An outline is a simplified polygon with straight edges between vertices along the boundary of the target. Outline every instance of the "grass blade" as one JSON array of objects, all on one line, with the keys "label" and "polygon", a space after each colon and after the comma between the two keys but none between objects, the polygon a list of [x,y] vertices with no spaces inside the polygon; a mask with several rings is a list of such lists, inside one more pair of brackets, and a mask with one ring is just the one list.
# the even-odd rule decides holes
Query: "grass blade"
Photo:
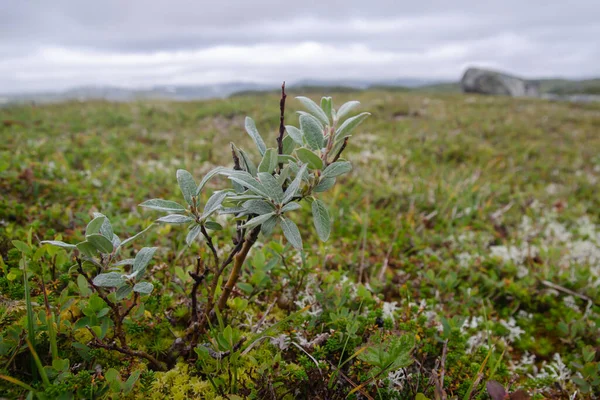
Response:
[{"label": "grass blade", "polygon": [[[27,323],[27,330],[28,340],[32,345],[35,344],[34,317],[33,308],[31,300],[30,289],[28,280],[27,267],[27,261],[24,255],[22,259],[23,271],[23,281],[25,296],[26,307]],[[35,363],[32,359],[31,363],[32,375],[34,379],[37,377]]]},{"label": "grass blade", "polygon": [[31,386],[15,378],[6,375],[0,374],[0,379],[2,379],[9,382],[21,387],[25,389],[35,393],[35,389]]},{"label": "grass blade", "polygon": [[27,339],[26,340],[26,341],[32,355],[38,370],[44,384],[47,387],[51,386],[49,379],[45,370],[37,353],[33,347],[31,342]]}]

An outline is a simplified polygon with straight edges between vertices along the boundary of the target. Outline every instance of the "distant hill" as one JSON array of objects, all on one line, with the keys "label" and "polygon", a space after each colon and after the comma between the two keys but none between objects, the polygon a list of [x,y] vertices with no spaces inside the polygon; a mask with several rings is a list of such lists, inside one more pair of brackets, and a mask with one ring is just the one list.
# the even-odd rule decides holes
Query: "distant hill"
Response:
[{"label": "distant hill", "polygon": [[5,102],[56,102],[74,100],[79,101],[98,99],[121,102],[143,99],[191,100],[226,97],[239,91],[250,91],[254,90],[261,91],[272,89],[268,86],[254,83],[234,82],[225,84],[180,86],[164,85],[158,85],[150,88],[140,89],[133,89],[110,86],[90,86],[80,87],[64,91],[20,94],[0,94],[0,104],[4,98]]},{"label": "distant hill", "polygon": [[[232,82],[223,84],[201,85],[158,85],[150,88],[134,89],[111,86],[86,86],[58,92],[46,92],[19,94],[0,94],[0,104],[16,102],[48,102],[102,100],[124,102],[146,99],[154,99],[184,101],[213,98],[223,98],[235,95],[248,95],[256,93],[273,92],[280,90],[271,85],[248,82]],[[443,93],[461,92],[460,84],[456,82],[444,81],[440,82],[433,79],[399,78],[391,80],[329,80],[307,79],[289,83],[287,88],[294,89],[297,93],[326,92],[337,92],[373,89]],[[546,97],[577,95],[600,95],[600,79],[575,80],[557,79],[539,79],[541,92]]]},{"label": "distant hill", "polygon": [[538,80],[543,93],[546,93],[560,95],[581,94],[596,95],[600,95],[600,78],[594,79],[580,80],[576,81],[563,79],[548,79]]},{"label": "distant hill", "polygon": [[[557,79],[541,79],[531,80],[540,84],[540,91],[542,95],[556,95],[560,96],[567,95],[600,95],[600,78],[596,79],[577,80]],[[414,89],[421,91],[427,91],[439,93],[444,92],[461,92],[461,87],[459,82],[444,82],[420,86]]]}]

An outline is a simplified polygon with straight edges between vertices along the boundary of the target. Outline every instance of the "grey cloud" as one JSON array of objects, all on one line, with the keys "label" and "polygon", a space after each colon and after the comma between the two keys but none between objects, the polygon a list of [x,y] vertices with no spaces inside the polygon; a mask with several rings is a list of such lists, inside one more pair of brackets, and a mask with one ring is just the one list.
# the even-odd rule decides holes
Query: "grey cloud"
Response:
[{"label": "grey cloud", "polygon": [[[303,49],[308,56],[330,50],[344,67],[343,77],[365,76],[387,78],[393,75],[455,79],[462,68],[470,63],[481,63],[505,68],[529,76],[588,76],[600,73],[600,54],[598,48],[600,4],[593,0],[572,2],[511,0],[491,3],[461,0],[452,1],[344,1],[292,2],[268,0],[193,1],[113,0],[101,2],[28,0],[1,3],[0,11],[0,85],[11,90],[96,83],[127,82],[146,84],[182,80],[199,81],[203,75],[206,81],[240,77],[263,79],[279,71],[300,77],[322,78],[341,75],[334,60],[317,66],[294,58],[292,53],[281,58],[282,48]],[[234,57],[253,57],[247,50],[266,45],[257,56],[268,58],[258,69],[251,61]],[[371,62],[363,62],[333,50],[358,49],[360,54],[376,58]],[[224,62],[215,50],[224,48],[234,55]],[[97,61],[82,67],[76,53]],[[315,52],[301,46],[307,42],[320,46]],[[120,65],[111,65],[102,58],[113,58]],[[172,55],[157,61],[156,54]]]}]

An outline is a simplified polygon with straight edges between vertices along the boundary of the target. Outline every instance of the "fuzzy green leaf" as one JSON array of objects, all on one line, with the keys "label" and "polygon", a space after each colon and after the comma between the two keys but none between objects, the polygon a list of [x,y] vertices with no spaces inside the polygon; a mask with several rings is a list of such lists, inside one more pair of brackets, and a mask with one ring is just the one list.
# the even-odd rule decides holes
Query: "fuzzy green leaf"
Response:
[{"label": "fuzzy green leaf", "polygon": [[243,203],[243,208],[249,211],[254,214],[261,215],[274,212],[275,210],[274,206],[270,203],[266,201],[262,200],[250,200]]},{"label": "fuzzy green leaf", "polygon": [[288,163],[295,162],[296,160],[293,156],[289,155],[278,155],[278,163],[286,164]]},{"label": "fuzzy green leaf", "polygon": [[321,178],[320,182],[314,187],[313,192],[319,193],[320,192],[324,192],[328,190],[335,185],[336,181],[336,178]]},{"label": "fuzzy green leaf", "polygon": [[66,249],[73,249],[77,246],[60,241],[50,240],[48,241],[42,241],[41,244],[48,244],[54,246],[60,247]]},{"label": "fuzzy green leaf", "polygon": [[144,247],[137,253],[134,262],[132,270],[134,272],[138,272],[139,274],[143,273],[149,263],[154,255],[158,247]]},{"label": "fuzzy green leaf", "polygon": [[300,127],[303,133],[303,135],[309,147],[314,150],[320,150],[323,146],[323,139],[324,141],[323,131],[321,126],[315,118],[309,115],[300,115]]},{"label": "fuzzy green leaf", "polygon": [[290,202],[285,205],[285,206],[281,208],[281,212],[288,212],[296,210],[301,208],[301,206],[299,203],[295,202]]},{"label": "fuzzy green leaf", "polygon": [[297,225],[293,221],[289,219],[284,217],[280,217],[280,221],[283,233],[286,238],[291,245],[298,250],[302,250],[302,239],[299,231]]},{"label": "fuzzy green leaf", "polygon": [[361,102],[357,101],[350,101],[348,102],[343,104],[339,109],[336,114],[337,121],[338,120],[340,120],[349,113],[353,109],[359,106]]},{"label": "fuzzy green leaf", "polygon": [[139,282],[134,285],[133,290],[135,292],[148,295],[149,294],[153,291],[153,284],[152,284],[148,282]]},{"label": "fuzzy green leaf", "polygon": [[206,221],[204,224],[207,229],[212,230],[222,230],[223,228],[219,223],[212,221]]},{"label": "fuzzy green leaf", "polygon": [[152,199],[144,202],[139,205],[141,207],[147,208],[160,211],[171,213],[181,213],[186,211],[186,208],[182,205],[176,202],[167,200],[159,199]]},{"label": "fuzzy green leaf", "polygon": [[171,214],[160,218],[155,221],[158,222],[165,223],[178,224],[183,224],[195,221],[194,218],[188,216],[176,214]]},{"label": "fuzzy green leaf", "polygon": [[111,241],[113,245],[114,248],[117,249],[120,247],[121,243],[121,239],[115,234],[113,234]]},{"label": "fuzzy green leaf", "polygon": [[96,249],[102,253],[106,254],[110,254],[114,250],[112,242],[101,234],[93,234],[86,237],[86,241],[93,245]]},{"label": "fuzzy green leaf", "polygon": [[94,257],[97,253],[98,252],[97,248],[87,241],[83,241],[85,242],[81,242],[76,245],[77,249],[83,254],[88,257]]},{"label": "fuzzy green leaf", "polygon": [[[282,150],[283,154],[281,155],[290,155],[296,146],[296,145],[295,141],[288,135],[286,135],[283,139],[282,146]],[[278,161],[281,162],[281,160]]]},{"label": "fuzzy green leaf", "polygon": [[338,161],[331,164],[324,170],[322,174],[322,178],[332,178],[349,172],[352,170],[352,166],[350,162],[346,161]]},{"label": "fuzzy green leaf", "polygon": [[114,234],[112,226],[109,219],[104,215],[96,212],[93,214],[95,218],[100,217],[104,217],[104,221],[101,226],[99,232],[102,235],[113,242],[113,246],[116,247],[113,240],[115,235]]},{"label": "fuzzy green leaf", "polygon": [[181,191],[186,201],[189,205],[193,205],[193,201],[192,197],[196,195],[197,190],[197,186],[193,177],[188,171],[181,169],[177,170],[177,180]]},{"label": "fuzzy green leaf", "polygon": [[307,163],[309,168],[315,170],[319,170],[323,168],[323,162],[319,156],[312,151],[306,148],[300,148],[296,149],[296,156],[304,163]]},{"label": "fuzzy green leaf", "polygon": [[269,173],[273,172],[277,166],[278,162],[278,155],[277,150],[273,148],[266,149],[266,151],[261,162],[258,167],[258,172]]},{"label": "fuzzy green leaf", "polygon": [[25,242],[18,240],[13,240],[12,243],[18,250],[25,254],[31,254],[32,251],[29,245],[28,246]]},{"label": "fuzzy green leaf", "polygon": [[126,284],[126,285],[119,287],[115,293],[116,297],[117,300],[121,300],[127,297],[132,292],[132,288],[131,286]]},{"label": "fuzzy green leaf", "polygon": [[209,199],[204,207],[202,215],[202,219],[205,219],[220,208],[223,201],[230,193],[226,191],[219,191],[214,193]]},{"label": "fuzzy green leaf", "polygon": [[134,259],[124,259],[120,261],[113,264],[111,265],[116,266],[133,265],[134,261]]},{"label": "fuzzy green leaf", "polygon": [[196,240],[201,231],[201,225],[196,224],[190,228],[187,235],[186,236],[186,244],[191,247],[192,243]]},{"label": "fuzzy green leaf", "polygon": [[265,197],[270,197],[265,187],[251,175],[247,172],[241,171],[237,171],[229,176],[232,181],[236,182],[247,188],[251,191],[257,194],[261,195]]},{"label": "fuzzy green leaf", "polygon": [[266,150],[266,146],[261,136],[256,127],[254,120],[250,117],[246,117],[245,122],[245,128],[248,133],[255,143],[261,155],[261,156],[265,154]]},{"label": "fuzzy green leaf", "polygon": [[123,285],[125,281],[121,274],[116,272],[110,272],[108,273],[100,274],[93,279],[93,285],[100,287],[119,287]]},{"label": "fuzzy green leaf", "polygon": [[250,176],[255,176],[257,172],[257,169],[251,158],[249,156],[244,150],[240,149],[239,148],[240,159],[242,168],[250,174],[252,175]]},{"label": "fuzzy green leaf", "polygon": [[347,136],[371,114],[367,112],[364,112],[358,115],[347,119],[336,131],[335,136],[336,140],[342,137]]},{"label": "fuzzy green leaf", "polygon": [[301,146],[304,145],[303,138],[303,132],[295,126],[287,125],[286,130],[290,138],[296,143]]},{"label": "fuzzy green leaf", "polygon": [[198,186],[196,193],[196,196],[199,196],[200,193],[209,180],[213,177],[217,175],[223,175],[227,176],[235,170],[223,167],[216,167],[205,175]]},{"label": "fuzzy green leaf", "polygon": [[312,204],[312,209],[314,225],[316,229],[317,233],[319,237],[323,242],[327,241],[330,235],[331,229],[331,225],[330,216],[328,211],[324,203],[317,199],[315,199]]},{"label": "fuzzy green leaf", "polygon": [[306,164],[301,167],[296,176],[296,177],[288,187],[285,192],[282,204],[286,203],[293,199],[297,192],[300,187],[302,181],[302,177],[307,168]]},{"label": "fuzzy green leaf", "polygon": [[261,215],[258,216],[253,218],[243,225],[240,227],[250,229],[262,224],[263,223],[273,216],[275,214],[272,212],[267,214]]},{"label": "fuzzy green leaf", "polygon": [[324,125],[330,125],[329,119],[324,111],[312,100],[306,97],[300,96],[295,98],[300,101],[309,112],[312,115],[320,121]]},{"label": "fuzzy green leaf", "polygon": [[[245,212],[246,210],[242,207],[230,207],[226,208],[220,209],[218,213],[221,215],[228,214],[237,214],[241,212]],[[261,199],[261,197],[259,196],[246,196],[250,198],[248,198],[240,199],[235,201],[245,201],[253,199]],[[245,196],[230,196],[229,199],[233,199],[235,197],[236,199],[240,197],[247,197]]]},{"label": "fuzzy green leaf", "polygon": [[277,179],[273,177],[270,173],[259,172],[258,177],[263,186],[266,190],[268,197],[278,203],[282,202],[284,195],[283,190],[281,186],[277,181]]},{"label": "fuzzy green leaf", "polygon": [[286,182],[290,175],[291,169],[289,165],[286,165],[281,171],[279,175],[277,177],[277,181],[280,186],[283,186],[285,182]]},{"label": "fuzzy green leaf", "polygon": [[324,112],[328,118],[329,121],[332,121],[334,119],[333,116],[333,105],[332,98],[330,97],[322,97],[321,102],[321,108]]},{"label": "fuzzy green leaf", "polygon": [[102,216],[98,216],[89,222],[86,228],[85,235],[90,235],[99,233],[100,229],[106,218],[106,217]]},{"label": "fuzzy green leaf", "polygon": [[272,217],[263,222],[261,226],[261,232],[264,236],[268,236],[267,237],[271,235],[279,219],[275,216],[272,216]]}]

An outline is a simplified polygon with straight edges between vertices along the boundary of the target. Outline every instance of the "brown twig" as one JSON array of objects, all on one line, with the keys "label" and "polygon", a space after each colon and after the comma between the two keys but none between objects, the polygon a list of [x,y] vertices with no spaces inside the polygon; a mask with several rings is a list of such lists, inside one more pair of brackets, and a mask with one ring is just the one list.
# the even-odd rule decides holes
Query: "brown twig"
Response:
[{"label": "brown twig", "polygon": [[340,157],[342,153],[345,149],[347,145],[348,141],[349,138],[347,137],[343,139],[345,140],[344,141],[340,149],[333,159],[332,163],[337,161]]},{"label": "brown twig", "polygon": [[242,248],[244,244],[243,233],[244,230],[238,228],[238,236],[236,239],[237,242],[236,245],[229,254],[227,258],[223,261],[219,269],[214,273],[208,294],[207,304],[206,304],[204,312],[202,315],[202,319],[198,322],[198,326],[203,329],[206,321],[210,316],[213,311],[215,299],[214,299],[219,279],[225,269],[233,260],[235,256]]},{"label": "brown twig", "polygon": [[397,238],[399,233],[400,225],[399,217],[398,216],[396,225],[397,227],[395,230],[392,240],[389,246],[380,271],[379,270],[378,279],[379,281],[383,282],[385,276],[385,272],[386,272],[389,265],[389,261],[393,248],[396,243]]},{"label": "brown twig", "polygon": [[208,233],[205,228],[204,225],[201,225],[201,232],[205,238],[208,246],[212,253],[214,258],[214,269],[218,268],[219,262],[218,252],[217,251],[213,243],[212,238]]},{"label": "brown twig", "polygon": [[442,355],[440,365],[441,372],[438,374],[437,370],[433,372],[435,388],[436,399],[447,400],[447,395],[444,389],[445,367],[446,360],[447,354],[448,340],[445,340],[444,342]]},{"label": "brown twig", "polygon": [[[339,369],[330,361],[328,361],[331,366],[336,372],[340,374],[340,376],[354,388],[356,388],[360,385],[358,385],[354,382]],[[359,388],[358,391],[369,400],[374,400],[374,398],[367,393],[361,388]]]},{"label": "brown twig", "polygon": [[[280,106],[280,118],[279,133],[277,138],[278,150],[278,154],[281,155],[283,154],[283,139],[285,131],[285,102],[287,96],[285,92],[285,80],[282,85],[281,93]],[[279,162],[277,170],[279,173],[283,168],[283,163]]]},{"label": "brown twig", "polygon": [[271,303],[270,303],[267,309],[264,313],[261,318],[257,323],[256,326],[253,327],[251,331],[252,333],[256,333],[260,328],[265,321],[268,315],[278,300],[276,299]]},{"label": "brown twig", "polygon": [[541,282],[543,285],[562,292],[579,298],[586,301],[591,302],[594,304],[598,305],[598,303],[596,302],[591,298],[587,296],[574,291],[567,288],[546,280],[542,280]]},{"label": "brown twig", "polygon": [[223,291],[219,299],[218,304],[219,309],[222,310],[226,307],[227,301],[238,279],[244,262],[251,248],[258,238],[258,235],[260,231],[260,225],[251,231],[248,238],[243,241],[243,245],[240,251],[233,258],[233,268],[227,281],[223,289]]},{"label": "brown twig", "polygon": [[196,272],[189,272],[190,277],[194,280],[194,284],[191,291],[191,299],[192,303],[191,318],[192,323],[196,322],[198,318],[197,301],[197,291],[200,285],[203,281],[206,276],[207,271],[205,268],[203,274],[199,274],[202,267],[204,269],[202,259],[198,256],[197,263]]},{"label": "brown twig", "polygon": [[113,320],[114,324],[114,336],[119,339],[122,346],[127,346],[126,338],[125,333],[122,327],[122,322],[121,313],[118,305],[112,302],[107,296],[101,288],[95,285],[90,277],[84,272],[81,259],[77,256],[76,261],[78,265],[78,272],[85,278],[88,283],[101,299],[105,301],[107,305],[111,308],[114,316]]},{"label": "brown twig", "polygon": [[134,292],[133,302],[132,303],[124,312],[120,317],[121,321],[121,323],[124,319],[132,310],[137,304],[137,301],[139,297],[139,293],[138,292]]},{"label": "brown twig", "polygon": [[108,350],[113,350],[121,353],[127,355],[134,357],[143,358],[149,361],[156,370],[162,371],[166,371],[165,366],[161,362],[151,355],[145,352],[133,350],[126,346],[121,347],[117,346],[115,342],[108,344],[103,342],[95,333],[89,326],[86,326],[87,330],[92,334],[93,340],[89,344],[90,346],[98,348],[102,348]]},{"label": "brown twig", "polygon": [[[278,148],[278,154],[281,155],[283,154],[283,138],[285,131],[285,122],[284,118],[285,110],[285,102],[287,96],[285,92],[285,81],[284,81],[281,88],[280,111],[280,117],[279,134],[277,138]],[[280,170],[282,168],[282,164],[280,162],[279,166]]]}]

